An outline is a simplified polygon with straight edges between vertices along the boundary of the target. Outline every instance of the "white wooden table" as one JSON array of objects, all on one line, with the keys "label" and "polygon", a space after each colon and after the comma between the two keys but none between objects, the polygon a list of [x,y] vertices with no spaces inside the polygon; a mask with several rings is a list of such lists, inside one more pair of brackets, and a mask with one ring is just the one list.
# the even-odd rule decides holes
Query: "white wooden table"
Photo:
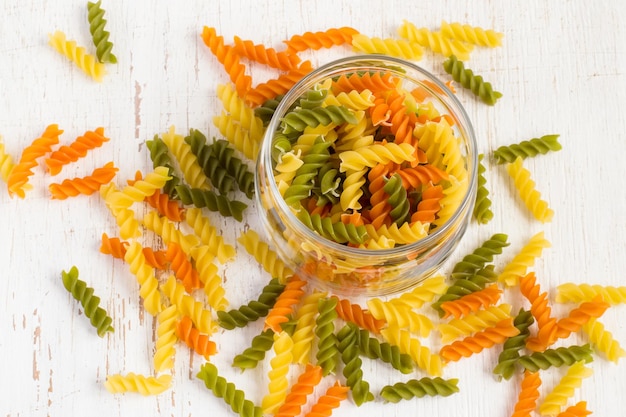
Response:
[{"label": "white wooden table", "polygon": [[[111,141],[63,171],[63,178],[50,178],[40,166],[31,180],[34,187],[24,200],[9,197],[4,185],[0,190],[0,264],[4,265],[0,288],[0,416],[68,416],[86,412],[110,416],[153,415],[235,415],[194,377],[203,361],[179,345],[172,388],[160,396],[112,395],[102,386],[107,375],[122,372],[151,374],[156,322],[140,307],[137,283],[125,264],[98,252],[102,232],[115,236],[118,228],[98,195],[61,201],[50,200],[46,185],[66,177],[82,176],[111,160],[121,169],[116,180],[120,186],[138,170],[147,172],[151,167],[145,141],[175,125],[180,132],[194,127],[217,136],[211,118],[222,110],[215,87],[228,80],[221,66],[202,43],[199,35],[204,25],[212,26],[230,42],[234,35],[277,48],[292,35],[348,25],[372,37],[393,37],[403,19],[436,30],[442,20],[492,28],[505,34],[502,48],[474,50],[469,64],[504,95],[494,107],[488,107],[460,88],[458,95],[473,121],[481,152],[489,153],[499,146],[552,133],[559,133],[563,151],[527,161],[538,188],[556,212],[553,222],[544,225],[534,220],[521,203],[503,167],[489,162],[487,173],[495,217],[487,226],[473,223],[451,261],[456,261],[494,233],[508,233],[511,244],[495,264],[502,268],[534,233],[543,230],[552,244],[533,269],[553,300],[557,284],[569,282],[622,286],[626,266],[626,194],[623,183],[626,148],[626,7],[618,0],[591,3],[587,1],[415,1],[353,2],[340,0],[297,2],[259,1],[103,2],[118,64],[107,66],[109,72],[101,84],[95,83],[47,45],[48,34],[59,29],[82,45],[90,45],[85,1],[0,1],[0,92],[0,130],[7,151],[15,157],[49,124],[56,123],[65,131],[61,141],[66,144],[85,131],[103,125]],[[358,408],[348,400],[334,415],[393,416],[418,415],[457,416],[510,416],[519,388],[519,379],[499,383],[490,373],[500,349],[496,348],[446,367],[443,376],[459,379],[460,392],[448,398],[429,398],[386,405],[381,399]],[[585,399],[595,416],[624,416],[626,379],[623,360],[616,365],[596,355],[593,377],[584,381],[569,404]],[[214,334],[219,352],[212,360],[224,376],[259,404],[266,390],[267,362],[242,374],[230,366],[233,356],[243,350],[261,327],[254,325],[245,329]],[[60,272],[76,265],[114,319],[115,332],[100,339],[60,281]],[[235,262],[219,267],[233,307],[255,297],[268,277],[241,247]],[[242,223],[210,214],[213,221],[231,245],[246,227],[258,228],[254,204]],[[377,362],[365,360],[364,373],[376,394],[383,385],[405,379]],[[626,344],[626,306],[615,306],[601,320],[622,344]],[[348,46],[304,54],[315,66],[351,52]],[[441,66],[442,57],[427,53],[419,65],[448,80]],[[563,372],[546,371],[541,393],[550,392]],[[255,67],[250,71],[257,84],[273,73]],[[585,342],[585,336],[573,336],[562,344]],[[525,304],[520,298],[513,298],[514,310]],[[555,314],[564,314],[563,307],[556,307]]]}]

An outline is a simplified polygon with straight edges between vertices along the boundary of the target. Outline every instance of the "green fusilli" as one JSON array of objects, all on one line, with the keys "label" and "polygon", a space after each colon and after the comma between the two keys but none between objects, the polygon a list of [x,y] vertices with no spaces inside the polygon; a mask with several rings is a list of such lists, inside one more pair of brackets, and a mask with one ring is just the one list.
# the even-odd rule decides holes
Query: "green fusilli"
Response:
[{"label": "green fusilli", "polygon": [[262,361],[265,357],[267,352],[272,348],[274,341],[274,331],[269,328],[252,338],[250,347],[246,348],[242,353],[235,356],[233,360],[233,366],[241,368],[242,370],[255,368],[261,360]]},{"label": "green fusilli", "polygon": [[518,359],[518,363],[525,369],[531,372],[536,372],[540,370],[545,370],[553,367],[570,366],[577,362],[582,361],[586,363],[593,361],[593,350],[589,343],[581,346],[575,345],[567,347],[561,347],[554,349],[548,349],[543,352],[535,352],[529,355],[522,356]]},{"label": "green fusilli", "polygon": [[334,322],[338,316],[336,310],[337,298],[327,298],[318,300],[318,306],[319,314],[316,319],[316,325],[315,332],[318,342],[318,349],[316,355],[317,363],[323,370],[323,374],[327,375],[335,371],[339,353],[337,345],[337,338],[334,332],[335,330]]},{"label": "green fusilli", "polygon": [[117,57],[111,52],[113,45],[109,40],[110,33],[104,29],[107,22],[104,18],[105,11],[101,7],[101,1],[95,2],[88,2],[87,6],[88,12],[88,20],[90,27],[90,31],[94,45],[96,48],[96,55],[100,63],[117,63]]},{"label": "green fusilli", "polygon": [[279,283],[278,278],[273,278],[262,290],[257,300],[253,300],[246,304],[241,306],[237,309],[233,309],[228,311],[217,311],[219,326],[230,331],[236,327],[244,327],[250,322],[266,316],[274,305],[277,298],[284,289],[285,285]]},{"label": "green fusilli", "polygon": [[384,386],[381,390],[380,395],[387,401],[396,403],[402,400],[409,400],[416,397],[420,398],[427,395],[434,396],[442,396],[446,397],[459,391],[458,385],[458,379],[450,379],[446,380],[439,377],[432,378],[425,377],[418,380],[414,379],[410,380],[405,383],[401,382],[391,385]]},{"label": "green fusilli", "polygon": [[551,151],[555,152],[562,149],[562,145],[558,142],[559,134],[551,134],[527,140],[514,144],[501,146],[494,151],[492,155],[497,164],[513,163],[518,156],[524,159],[529,157],[533,157],[539,154],[545,154]]},{"label": "green fusilli", "polygon": [[236,389],[235,385],[224,378],[218,375],[217,367],[211,363],[205,362],[196,376],[204,382],[206,387],[212,391],[217,398],[223,398],[226,403],[231,406],[231,409],[242,417],[262,417],[262,411],[260,407],[256,406],[249,400],[245,399],[245,395],[243,391]]},{"label": "green fusilli", "polygon": [[519,330],[519,334],[511,337],[504,342],[501,353],[498,358],[498,362],[493,371],[494,374],[498,375],[507,380],[513,376],[517,367],[517,362],[520,356],[520,352],[525,346],[526,340],[530,334],[529,328],[534,322],[534,318],[530,312],[521,308],[514,320],[514,326]]},{"label": "green fusilli", "polygon": [[451,75],[453,79],[464,87],[470,90],[484,102],[489,105],[494,105],[498,99],[503,96],[500,92],[494,91],[490,83],[484,81],[482,76],[473,74],[475,73],[470,69],[466,69],[463,62],[458,60],[455,55],[451,55],[443,64],[443,67],[446,72]]},{"label": "green fusilli", "polygon": [[337,345],[343,365],[343,374],[346,379],[346,384],[351,390],[353,399],[356,405],[359,406],[368,401],[373,401],[374,397],[369,388],[369,383],[363,379],[362,362],[359,356],[358,337],[358,328],[353,323],[347,323],[337,334]]},{"label": "green fusilli", "polygon": [[87,286],[86,282],[79,279],[79,272],[76,266],[72,266],[69,272],[62,271],[61,275],[63,284],[66,289],[76,300],[80,302],[84,310],[85,316],[89,318],[91,323],[97,330],[97,334],[102,338],[108,332],[115,331],[111,324],[112,320],[104,309],[99,307],[100,297],[93,295],[94,289]]},{"label": "green fusilli", "polygon": [[478,157],[478,168],[477,187],[477,191],[473,213],[474,217],[479,223],[486,224],[493,218],[493,213],[491,209],[492,202],[489,197],[489,191],[486,186],[487,181],[485,175],[486,168],[482,162],[484,155],[480,154]]}]

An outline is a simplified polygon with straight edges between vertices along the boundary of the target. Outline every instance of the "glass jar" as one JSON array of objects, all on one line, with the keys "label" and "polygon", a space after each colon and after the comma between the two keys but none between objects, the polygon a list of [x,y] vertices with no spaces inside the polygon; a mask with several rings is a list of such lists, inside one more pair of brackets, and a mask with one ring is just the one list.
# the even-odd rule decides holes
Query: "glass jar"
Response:
[{"label": "glass jar", "polygon": [[[435,272],[449,256],[463,235],[471,218],[477,187],[477,147],[472,125],[462,105],[448,87],[430,73],[411,62],[383,55],[362,55],[339,59],[318,68],[298,82],[280,101],[268,125],[256,167],[256,196],[262,224],[270,243],[284,263],[316,288],[345,296],[374,296],[390,294],[411,288]],[[372,166],[383,165],[385,187],[396,171],[415,172],[428,163],[439,176],[436,186],[433,178],[412,187],[407,176],[398,174],[406,191],[397,200],[386,193],[375,201],[386,215],[378,219],[374,218],[373,179]],[[288,160],[300,168],[307,160],[308,174],[291,192],[286,191],[301,172],[294,172],[294,167],[277,172],[277,165]],[[306,160],[305,156],[318,144],[324,158]],[[420,210],[419,201],[426,201],[426,187],[439,187],[429,193],[430,204],[425,204],[420,215],[412,216]],[[412,151],[398,143],[400,137],[414,141]],[[403,205],[394,219],[390,214],[392,198],[394,204]],[[332,168],[331,180],[322,185],[321,165],[326,175]],[[340,195],[351,186],[350,194],[344,201],[339,201]],[[357,126],[365,117],[367,124],[361,132]]]}]

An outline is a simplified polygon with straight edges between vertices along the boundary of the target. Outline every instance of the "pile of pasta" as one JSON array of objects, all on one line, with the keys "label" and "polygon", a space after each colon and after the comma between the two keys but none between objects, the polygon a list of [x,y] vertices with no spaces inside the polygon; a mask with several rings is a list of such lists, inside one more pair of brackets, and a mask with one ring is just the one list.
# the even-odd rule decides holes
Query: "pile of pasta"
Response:
[{"label": "pile of pasta", "polygon": [[[313,67],[299,60],[298,52],[349,44],[355,51],[383,53],[421,60],[423,46],[447,57],[466,59],[474,46],[500,46],[502,35],[496,32],[444,21],[440,31],[420,30],[406,21],[399,29],[399,39],[373,39],[349,27],[295,36],[285,42],[286,48],[281,52],[237,38],[229,45],[209,26],[202,31],[202,40],[230,75],[231,83],[216,88],[225,110],[212,120],[224,138],[211,141],[197,128],[181,134],[173,126],[146,142],[154,168],[122,181],[112,163],[95,169],[92,175],[49,185],[49,196],[59,200],[93,194],[106,206],[118,226],[119,236],[102,235],[98,250],[124,263],[137,282],[143,309],[156,319],[153,365],[150,371],[109,374],[104,384],[111,393],[135,392],[153,396],[171,389],[176,352],[186,346],[205,360],[196,377],[240,416],[297,416],[306,410],[306,416],[328,416],[349,397],[357,407],[376,400],[394,403],[427,396],[450,396],[460,391],[463,382],[448,373],[446,365],[477,355],[487,349],[501,349],[492,372],[504,381],[521,380],[521,388],[512,415],[588,416],[586,401],[571,404],[575,391],[592,372],[590,362],[599,355],[616,363],[626,352],[600,321],[610,307],[626,302],[626,288],[570,283],[559,286],[554,302],[535,276],[534,263],[550,245],[542,231],[532,236],[504,267],[497,267],[497,258],[510,244],[507,234],[495,234],[455,263],[450,273],[433,275],[409,291],[387,298],[371,298],[364,304],[313,288],[279,259],[274,249],[257,232],[242,227],[236,242],[229,242],[217,231],[211,216],[226,216],[235,222],[243,220],[254,193],[254,177],[250,169],[264,134],[264,119],[289,88]],[[52,123],[15,161],[0,142],[0,173],[10,195],[25,198],[32,187],[28,181],[42,160],[51,177],[108,141],[101,127],[59,147],[62,130]],[[553,213],[535,190],[529,171],[522,166],[524,159],[560,149],[556,135],[548,135],[497,149],[492,155],[497,164],[505,162],[523,201],[540,222],[550,221]],[[263,398],[251,398],[222,376],[216,364],[218,327],[227,331],[257,324],[260,331],[232,361],[233,366],[252,373],[263,360],[269,365]],[[267,279],[256,297],[241,306],[232,306],[220,272],[221,266],[242,256],[251,256],[262,266]],[[74,266],[60,273],[62,284],[80,304],[101,338],[113,331],[113,319],[99,304],[100,300]],[[373,392],[362,371],[362,359],[382,361],[397,372],[398,381]],[[250,60],[283,71],[277,78],[253,87],[242,60]],[[475,220],[484,224],[492,218],[482,156]],[[554,369],[564,370],[559,383],[543,398],[538,391],[544,374]],[[491,105],[499,95],[482,84],[475,92]],[[557,341],[582,339],[583,333],[590,343],[556,347]],[[553,314],[554,303],[570,303],[566,315]],[[163,247],[144,246],[151,236],[160,236]],[[523,308],[513,312],[510,297],[522,300]],[[313,395],[324,380],[329,386],[321,395]],[[139,207],[149,209],[141,219]]]}]

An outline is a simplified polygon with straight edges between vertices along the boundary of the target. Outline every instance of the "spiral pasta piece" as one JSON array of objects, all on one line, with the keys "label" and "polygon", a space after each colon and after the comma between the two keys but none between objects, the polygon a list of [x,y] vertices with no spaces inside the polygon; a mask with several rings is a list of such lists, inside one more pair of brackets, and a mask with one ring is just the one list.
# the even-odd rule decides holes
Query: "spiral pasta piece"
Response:
[{"label": "spiral pasta piece", "polygon": [[77,267],[73,266],[68,272],[62,271],[61,275],[63,284],[66,289],[76,300],[80,302],[83,308],[85,316],[90,319],[90,323],[97,330],[97,334],[102,338],[108,332],[113,332],[112,319],[104,309],[99,306],[100,298],[94,295],[94,289],[87,286],[86,282],[79,279],[79,272]]},{"label": "spiral pasta piece", "polygon": [[552,390],[545,396],[543,401],[539,407],[539,413],[544,416],[547,415],[556,415],[560,413],[561,409],[567,402],[569,398],[573,397],[576,388],[579,388],[582,384],[582,380],[589,377],[593,374],[593,370],[585,366],[584,362],[576,362],[568,368],[566,373]]},{"label": "spiral pasta piece", "polygon": [[285,265],[283,261],[279,259],[275,251],[268,246],[270,245],[261,240],[258,234],[253,229],[248,229],[237,238],[238,242],[243,245],[245,249],[249,254],[253,255],[257,262],[262,266],[265,271],[269,273],[272,278],[276,278],[283,283],[293,276],[293,271]]},{"label": "spiral pasta piece", "polygon": [[504,34],[490,29],[484,29],[480,27],[454,22],[449,23],[445,21],[442,21],[441,26],[441,31],[442,35],[450,38],[480,46],[492,48],[499,46],[501,46]]},{"label": "spiral pasta piece", "polygon": [[265,358],[266,352],[272,348],[274,341],[274,332],[270,329],[266,329],[259,334],[253,337],[250,347],[246,348],[242,353],[235,356],[233,360],[233,366],[238,367],[242,370],[254,368],[258,365],[259,361],[261,361]]},{"label": "spiral pasta piece", "polygon": [[432,376],[442,376],[443,364],[441,356],[436,353],[432,353],[428,347],[422,345],[418,338],[412,337],[409,331],[396,328],[387,328],[381,330],[381,334],[386,341],[392,345],[398,346],[401,352],[409,355],[417,366]]},{"label": "spiral pasta piece", "polygon": [[161,311],[157,316],[157,320],[158,324],[156,332],[157,336],[155,344],[155,352],[153,358],[154,368],[157,373],[173,369],[174,365],[175,349],[175,345],[178,340],[176,333],[178,314],[176,306],[171,305]]},{"label": "spiral pasta piece", "polygon": [[274,278],[264,287],[257,299],[239,307],[238,309],[234,309],[227,311],[217,311],[219,325],[223,328],[229,330],[239,327],[243,327],[249,323],[267,315],[274,306],[279,295],[286,289],[284,284],[279,283],[278,279]]},{"label": "spiral pasta piece", "polygon": [[320,383],[322,376],[322,369],[318,366],[309,364],[299,376],[297,382],[293,384],[283,403],[274,415],[274,417],[292,417],[297,416],[300,414],[302,406],[306,404],[307,398],[310,394],[312,394],[315,387]]},{"label": "spiral pasta piece", "polygon": [[364,403],[375,399],[369,388],[369,383],[363,379],[362,362],[359,356],[358,339],[358,329],[355,324],[347,323],[337,334],[337,344],[343,365],[343,374],[346,379],[346,384],[351,390],[353,400],[358,407]]},{"label": "spiral pasta piece", "polygon": [[421,282],[420,285],[409,291],[405,292],[394,298],[389,299],[387,302],[391,304],[403,304],[415,309],[421,308],[425,304],[432,301],[435,297],[444,293],[448,287],[445,281],[447,279],[442,275],[434,275]]},{"label": "spiral pasta piece", "polygon": [[349,27],[341,27],[339,28],[331,28],[322,32],[306,32],[300,35],[295,35],[284,42],[287,48],[286,52],[291,53],[300,52],[308,50],[318,50],[324,48],[329,48],[333,46],[338,46],[344,44],[350,44],[354,35],[359,33],[356,29]]},{"label": "spiral pasta piece", "polygon": [[589,320],[601,317],[611,304],[604,301],[600,295],[597,295],[592,301],[582,303],[577,307],[570,311],[567,317],[562,318],[557,321],[557,337],[562,338],[567,338],[572,333],[579,331]]},{"label": "spiral pasta piece", "polygon": [[339,318],[354,323],[359,327],[368,331],[376,334],[380,333],[380,329],[387,323],[384,319],[376,319],[368,310],[364,310],[359,304],[354,304],[348,299],[340,299],[335,296],[331,297],[337,299],[337,304],[336,308]]},{"label": "spiral pasta piece", "polygon": [[562,284],[557,287],[556,302],[560,303],[571,302],[578,303],[588,301],[590,301],[598,295],[602,296],[603,300],[612,305],[616,305],[626,303],[626,286],[621,286],[617,287],[613,286],[606,286],[598,284],[576,284],[571,282]]},{"label": "spiral pasta piece", "polygon": [[388,402],[397,403],[403,400],[409,400],[413,398],[420,398],[427,395],[432,396],[440,396],[447,397],[459,391],[458,384],[458,379],[450,379],[446,380],[439,377],[432,378],[425,377],[418,380],[412,379],[406,382],[399,382],[392,385],[387,385],[382,388],[380,392],[381,397]]},{"label": "spiral pasta piece", "polygon": [[519,157],[512,163],[507,164],[507,172],[514,181],[514,185],[517,190],[519,195],[527,208],[535,218],[543,223],[549,222],[553,219],[554,211],[548,205],[546,201],[541,199],[541,194],[535,187],[535,183],[531,178],[530,171],[524,167],[522,158]]},{"label": "spiral pasta piece", "polygon": [[473,333],[482,331],[490,327],[503,320],[510,318],[511,304],[500,304],[484,310],[480,310],[473,314],[464,317],[460,319],[453,319],[446,323],[441,323],[436,327],[441,335],[442,343],[447,343],[457,338],[469,335]]},{"label": "spiral pasta piece", "polygon": [[419,332],[421,337],[427,337],[430,333],[434,326],[431,320],[425,315],[414,312],[411,308],[405,305],[389,303],[377,298],[372,298],[367,301],[368,308],[373,317],[379,320],[384,320],[390,328],[407,329],[412,332]]},{"label": "spiral pasta piece", "polygon": [[49,34],[49,45],[53,47],[56,51],[70,60],[80,69],[94,80],[97,82],[101,82],[106,72],[105,66],[100,62],[93,55],[86,53],[85,48],[81,46],[77,46],[76,42],[72,40],[67,40],[66,35],[61,31],[57,30],[53,34]]},{"label": "spiral pasta piece", "polygon": [[333,298],[327,298],[318,300],[318,310],[319,314],[316,318],[315,334],[318,342],[317,350],[316,354],[317,364],[322,367],[325,376],[335,371],[338,359],[339,353],[337,345],[337,338],[335,332],[334,320],[338,317],[336,310],[337,300]]},{"label": "spiral pasta piece", "polygon": [[245,97],[246,102],[253,107],[258,106],[269,100],[285,95],[292,87],[306,75],[312,71],[311,61],[304,61],[296,68],[290,70],[274,79],[271,79],[264,83],[259,84],[250,89]]},{"label": "spiral pasta piece", "polygon": [[216,353],[216,344],[212,341],[210,339],[208,335],[200,333],[198,329],[194,327],[191,319],[187,316],[183,316],[176,326],[176,335],[190,348],[196,353],[207,359]]},{"label": "spiral pasta piece", "polygon": [[489,197],[489,191],[486,185],[487,181],[485,175],[486,169],[483,162],[484,154],[480,153],[478,157],[478,173],[477,182],[478,186],[473,214],[474,217],[479,223],[484,224],[488,223],[493,217],[493,213],[491,209],[491,200]]},{"label": "spiral pasta piece", "polygon": [[453,342],[452,344],[443,346],[438,354],[446,361],[457,361],[465,357],[469,357],[495,345],[504,343],[508,338],[519,334],[519,330],[513,325],[513,318],[508,318],[499,322],[493,327],[488,328],[471,336],[466,337],[462,340]]},{"label": "spiral pasta piece", "polygon": [[527,274],[528,268],[534,266],[535,260],[541,256],[543,249],[551,247],[551,243],[546,239],[543,231],[541,231],[532,236],[524,246],[504,268],[498,277],[498,281],[504,283],[510,287],[518,284],[520,278]]},{"label": "spiral pasta piece", "polygon": [[117,210],[130,208],[133,204],[144,200],[158,190],[163,187],[170,178],[167,174],[169,169],[162,167],[156,167],[154,171],[147,174],[144,179],[133,181],[132,184],[125,187],[119,192],[115,192],[108,196],[107,202],[110,207]]},{"label": "spiral pasta piece", "polygon": [[463,61],[459,60],[455,55],[451,55],[443,64],[443,67],[446,72],[451,75],[453,79],[465,88],[470,90],[484,102],[489,105],[494,105],[499,98],[502,97],[502,93],[493,90],[493,88],[490,83],[485,81],[481,75],[477,75],[470,69],[465,67]]},{"label": "spiral pasta piece", "polygon": [[508,338],[504,343],[501,352],[498,357],[498,364],[493,368],[493,373],[507,380],[511,378],[517,369],[517,361],[520,356],[520,352],[525,346],[526,340],[530,334],[530,326],[535,322],[531,312],[521,309],[514,319],[513,324],[519,331],[517,335]]},{"label": "spiral pasta piece", "polygon": [[296,326],[292,335],[293,347],[293,353],[294,363],[309,364],[309,357],[315,336],[314,332],[315,322],[318,312],[318,301],[326,296],[325,292],[316,291],[303,297],[297,312],[296,318]]},{"label": "spiral pasta piece", "polygon": [[453,279],[463,279],[471,276],[481,269],[485,267],[486,264],[493,261],[495,255],[498,255],[502,253],[503,248],[509,246],[508,237],[506,234],[499,233],[493,235],[485,241],[470,254],[464,256],[462,260],[456,263],[453,268],[451,275]]},{"label": "spiral pasta piece", "polygon": [[408,219],[410,209],[409,205],[410,205],[408,198],[407,193],[402,184],[402,181],[399,175],[393,174],[384,186],[383,189],[388,196],[387,200],[391,207],[389,214],[394,223],[401,225]]},{"label": "spiral pasta piece", "polygon": [[245,65],[241,64],[239,57],[233,48],[224,44],[224,40],[222,36],[217,35],[215,28],[204,26],[201,35],[204,43],[216,58],[223,66],[229,76],[231,81],[235,84],[237,93],[240,97],[244,97],[251,88],[252,80],[250,76],[246,74],[246,69]]},{"label": "spiral pasta piece", "polygon": [[237,54],[241,56],[276,69],[286,71],[296,67],[301,60],[297,54],[288,53],[287,51],[282,51],[278,52],[273,48],[268,48],[263,45],[255,44],[249,40],[243,40],[236,35],[233,40],[234,42],[234,49]]},{"label": "spiral pasta piece", "polygon": [[444,180],[448,179],[448,173],[432,164],[428,163],[429,164],[419,165],[412,167],[402,168],[395,171],[403,180],[403,186],[407,189],[413,188],[414,189],[419,189],[422,185],[426,185],[430,183],[437,184]]},{"label": "spiral pasta piece", "polygon": [[594,346],[596,350],[602,352],[607,359],[616,363],[618,362],[619,358],[626,356],[626,351],[621,347],[619,343],[608,330],[606,330],[604,325],[594,318],[591,318],[587,323],[583,325],[583,331],[588,335],[590,343]]},{"label": "spiral pasta piece", "polygon": [[109,204],[108,200],[117,193],[119,193],[119,191],[113,182],[110,182],[100,187],[100,194],[115,219],[116,223],[119,227],[120,235],[122,239],[138,238],[142,234],[138,221],[135,216],[135,212],[131,209],[127,208],[116,208]]},{"label": "spiral pasta piece", "polygon": [[234,246],[227,244],[224,240],[223,236],[219,235],[217,229],[211,224],[210,219],[202,214],[202,210],[198,208],[189,208],[186,212],[185,220],[193,229],[195,233],[199,238],[201,243],[207,246],[212,254],[217,258],[220,263],[225,263],[233,259],[236,253]]},{"label": "spiral pasta piece", "polygon": [[331,217],[322,217],[318,214],[312,215],[304,210],[300,210],[296,216],[308,227],[324,237],[332,240],[338,243],[344,243],[348,242],[354,244],[362,244],[368,239],[368,233],[365,225],[357,226],[353,224],[346,224],[340,221],[334,223]]},{"label": "spiral pasta piece", "polygon": [[28,188],[29,177],[34,174],[32,170],[38,164],[37,160],[50,152],[52,147],[59,143],[59,135],[63,133],[55,123],[47,126],[41,136],[36,139],[23,150],[19,160],[13,167],[9,173],[6,181],[10,196],[16,195],[20,198],[25,198],[25,193]]},{"label": "spiral pasta piece", "polygon": [[177,279],[181,281],[187,292],[190,293],[201,286],[199,275],[198,271],[194,267],[188,257],[188,256],[177,243],[171,242],[167,248],[165,256]]},{"label": "spiral pasta piece", "polygon": [[409,221],[413,222],[430,223],[434,221],[441,207],[440,200],[444,197],[443,189],[441,185],[429,186],[422,192],[422,199],[417,204],[415,212],[411,216]]},{"label": "spiral pasta piece", "polygon": [[451,39],[439,32],[435,32],[431,31],[426,28],[418,28],[412,23],[405,20],[402,25],[398,28],[398,35],[402,38],[428,48],[434,52],[446,56],[455,55],[464,60],[469,59],[470,52],[473,50],[473,45],[469,43],[459,41],[455,39]]},{"label": "spiral pasta piece", "polygon": [[109,162],[102,167],[94,169],[92,173],[85,177],[80,177],[64,180],[60,183],[53,183],[49,185],[49,191],[53,199],[57,199],[62,200],[82,194],[85,195],[90,195],[98,191],[102,185],[111,181],[116,175],[118,168],[113,166],[113,162]]},{"label": "spiral pasta piece", "polygon": [[281,324],[289,321],[288,316],[293,313],[295,305],[299,304],[300,301],[304,295],[304,290],[301,288],[306,285],[306,281],[301,280],[297,275],[293,275],[287,282],[283,290],[278,296],[275,303],[269,312],[265,319],[265,328],[272,328],[276,334],[281,331]]},{"label": "spiral pasta piece", "polygon": [[[331,94],[327,94],[323,101],[323,106],[332,105],[343,106],[355,110],[355,117],[358,111],[365,110],[373,106],[375,97],[370,90],[366,89],[362,91],[341,92],[337,95]],[[365,133],[365,123],[363,123],[361,134]],[[344,129],[354,128],[354,125],[347,125]],[[359,121],[365,122],[365,118],[361,118],[358,116]]]},{"label": "spiral pasta piece", "polygon": [[262,417],[262,409],[246,398],[244,392],[237,389],[235,385],[219,375],[217,367],[210,362],[206,362],[201,367],[196,377],[204,382],[206,387],[214,393],[216,397],[223,398],[226,404],[230,405],[231,409],[242,417]]},{"label": "spiral pasta piece", "polygon": [[291,206],[296,206],[304,199],[310,196],[314,186],[314,182],[321,169],[330,158],[329,148],[331,143],[318,136],[308,153],[302,157],[302,165],[296,171],[293,179],[284,192],[283,195],[285,202]]},{"label": "spiral pasta piece", "polygon": [[460,298],[453,301],[447,301],[441,304],[441,308],[444,312],[443,319],[452,316],[458,319],[471,313],[478,311],[481,307],[484,308],[496,304],[500,297],[503,291],[498,288],[497,284],[493,284],[479,291],[463,296]]},{"label": "spiral pasta piece", "polygon": [[339,125],[344,123],[353,124],[357,124],[358,121],[351,110],[343,106],[338,106],[330,105],[325,107],[318,107],[311,109],[298,108],[285,115],[283,119],[283,133],[288,135],[298,132],[303,132],[307,126],[313,128],[320,126],[327,126],[331,124]]},{"label": "spiral pasta piece", "polygon": [[172,377],[170,374],[164,374],[157,377],[151,376],[147,376],[130,372],[125,375],[120,374],[108,375],[104,384],[106,389],[112,393],[118,393],[135,392],[144,395],[159,395],[171,387]]},{"label": "spiral pasta piece", "polygon": [[354,51],[372,54],[382,54],[415,61],[421,60],[423,53],[423,47],[417,43],[412,43],[403,39],[369,37],[363,34],[355,34],[352,38],[352,46]]},{"label": "spiral pasta piece", "polygon": [[86,131],[83,135],[76,138],[69,146],[65,145],[54,151],[45,159],[45,164],[47,169],[51,175],[55,175],[61,172],[62,168],[69,163],[78,161],[81,158],[85,157],[90,150],[100,147],[111,139],[104,136],[104,128],[99,127],[94,131]]},{"label": "spiral pasta piece", "polygon": [[193,205],[198,208],[206,208],[211,211],[216,211],[226,217],[231,217],[240,222],[243,218],[243,211],[247,208],[247,204],[236,200],[231,200],[224,196],[216,194],[210,190],[205,190],[198,188],[193,188],[183,185],[178,185],[175,188],[180,200],[186,205]]},{"label": "spiral pasta piece", "polygon": [[355,73],[346,75],[346,74],[341,75],[331,83],[331,90],[334,95],[338,95],[342,92],[359,91],[368,90],[377,95],[383,92],[395,89],[398,79],[388,72],[375,71],[370,73],[362,74]]},{"label": "spiral pasta piece", "polygon": [[341,385],[338,380],[333,386],[329,387],[323,395],[319,397],[316,403],[314,403],[310,410],[304,417],[330,417],[332,413],[332,410],[338,408],[342,400],[347,399],[349,388]]},{"label": "spiral pasta piece", "polygon": [[213,322],[210,310],[205,309],[204,304],[186,293],[183,286],[177,282],[174,276],[170,275],[165,283],[160,286],[164,295],[170,300],[171,304],[176,305],[178,311],[181,315],[190,317],[193,323],[200,332],[206,334],[212,334],[214,330]]},{"label": "spiral pasta piece", "polygon": [[138,241],[133,241],[129,246],[123,259],[129,264],[130,271],[136,278],[140,286],[140,295],[143,300],[146,311],[155,317],[162,309],[161,296],[159,290],[159,283],[155,276],[154,270],[147,264],[141,245]]},{"label": "spiral pasta piece", "polygon": [[539,388],[542,382],[539,372],[524,371],[524,376],[521,383],[521,387],[514,407],[514,411],[511,417],[530,417],[532,412],[536,409],[537,401],[540,397]]},{"label": "spiral pasta piece", "polygon": [[87,4],[88,16],[88,20],[90,27],[90,31],[94,45],[96,48],[96,55],[100,63],[117,63],[117,58],[112,52],[113,45],[109,40],[110,33],[105,28],[107,21],[104,17],[105,12],[101,6],[101,0],[94,2],[89,1]]},{"label": "spiral pasta piece", "polygon": [[10,154],[6,152],[5,147],[3,141],[2,135],[0,135],[0,178],[6,183],[9,177],[9,175],[13,168],[15,164],[13,158]]},{"label": "spiral pasta piece", "polygon": [[405,223],[400,227],[395,223],[389,226],[383,225],[378,228],[376,228],[371,224],[364,225],[366,236],[372,239],[377,240],[384,236],[392,240],[397,244],[406,244],[414,242],[427,236],[428,232],[428,226],[419,222],[411,224]]},{"label": "spiral pasta piece", "polygon": [[399,347],[388,343],[379,341],[376,337],[370,337],[370,332],[366,329],[360,329],[358,335],[358,342],[360,353],[366,357],[373,359],[378,359],[386,363],[388,363],[395,369],[404,374],[408,374],[414,372],[413,360],[410,355],[401,352]]},{"label": "spiral pasta piece", "polygon": [[530,350],[537,351],[542,351],[554,343],[558,337],[557,332],[559,331],[556,318],[552,317],[547,292],[540,292],[540,285],[536,283],[536,279],[535,275],[532,271],[520,279],[520,290],[523,296],[527,298],[531,304],[530,310],[537,323],[538,330],[536,335],[527,339],[526,345]]},{"label": "spiral pasta piece", "polygon": [[289,367],[292,362],[292,351],[293,343],[288,333],[282,331],[274,336],[274,343],[273,348],[275,356],[270,360],[270,369],[268,372],[268,377],[269,381],[267,394],[263,397],[261,407],[264,414],[274,414],[285,401],[288,389],[288,377]]},{"label": "spiral pasta piece", "polygon": [[577,362],[582,361],[586,363],[593,361],[593,350],[588,343],[583,345],[574,345],[566,347],[559,347],[555,349],[547,349],[542,352],[534,352],[529,355],[524,355],[519,358],[518,363],[526,370],[533,372],[549,369],[551,367],[570,366]]},{"label": "spiral pasta piece", "polygon": [[559,134],[550,134],[513,144],[500,146],[492,154],[497,164],[512,163],[519,157],[523,159],[541,154],[546,154],[551,151],[554,152],[561,150],[563,146],[558,142]]},{"label": "spiral pasta piece", "polygon": [[390,142],[385,144],[375,144],[355,150],[342,152],[339,156],[341,161],[340,166],[340,171],[344,172],[349,169],[358,171],[366,167],[372,167],[378,164],[386,164],[390,162],[398,163],[407,162],[411,162],[415,160],[414,154],[415,149],[412,145],[405,143],[398,144]]}]

